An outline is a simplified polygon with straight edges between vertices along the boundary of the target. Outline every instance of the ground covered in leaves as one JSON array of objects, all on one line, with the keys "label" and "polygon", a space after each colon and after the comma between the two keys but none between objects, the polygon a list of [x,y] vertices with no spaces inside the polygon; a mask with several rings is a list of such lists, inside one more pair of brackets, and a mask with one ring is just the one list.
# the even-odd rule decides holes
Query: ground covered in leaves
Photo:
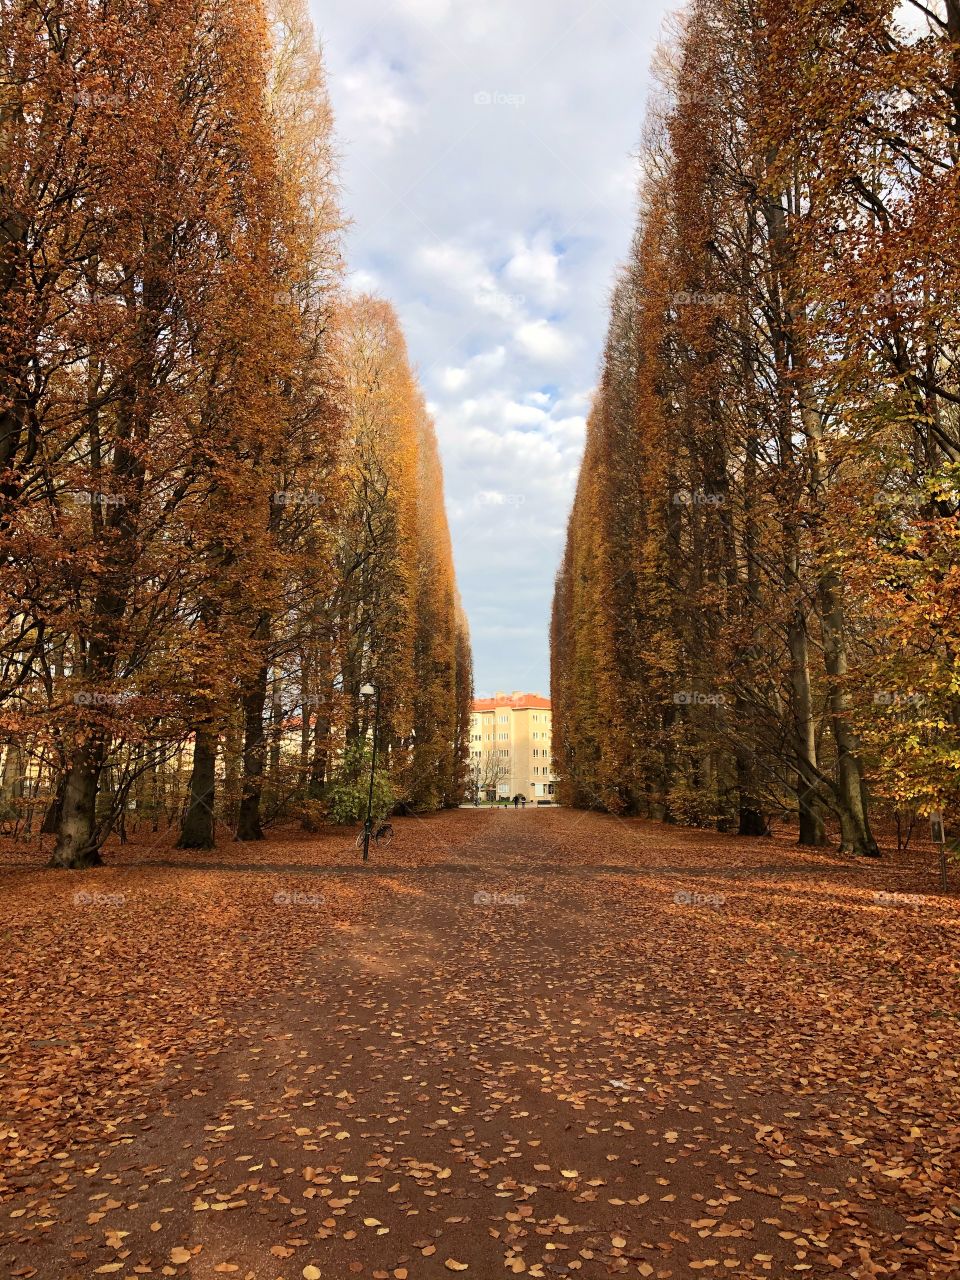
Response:
[{"label": "ground covered in leaves", "polygon": [[429,1280],[450,1274],[602,1277],[960,1277],[960,911],[922,861],[869,863],[798,851],[787,836],[752,842],[593,815],[531,810],[457,812],[398,823],[395,842],[362,868],[349,834],[288,835],[256,847],[229,845],[198,857],[140,841],[110,852],[107,867],[76,875],[42,870],[39,857],[11,847],[1,852],[3,1021],[0,1036],[0,1274],[49,1280],[152,1276],[265,1280]]}]

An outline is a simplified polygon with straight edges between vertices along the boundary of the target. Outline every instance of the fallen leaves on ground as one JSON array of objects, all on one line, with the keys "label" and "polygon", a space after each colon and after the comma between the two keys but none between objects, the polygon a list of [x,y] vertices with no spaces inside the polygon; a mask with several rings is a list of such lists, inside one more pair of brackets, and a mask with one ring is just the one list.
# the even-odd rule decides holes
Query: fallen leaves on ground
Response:
[{"label": "fallen leaves on ground", "polygon": [[[795,850],[786,838],[753,842],[569,812],[462,812],[398,822],[398,836],[378,865],[361,871],[346,836],[285,837],[266,846],[139,863],[136,844],[111,853],[108,866],[80,877],[9,868],[2,885],[9,940],[0,960],[7,1011],[0,1042],[4,1206],[0,1209],[0,1264],[14,1277],[209,1273],[258,1280],[355,1276],[405,1280],[463,1270],[486,1275],[770,1276],[953,1277],[960,1273],[959,912],[914,863],[861,864]],[[73,902],[79,887],[110,902],[98,909]]]}]

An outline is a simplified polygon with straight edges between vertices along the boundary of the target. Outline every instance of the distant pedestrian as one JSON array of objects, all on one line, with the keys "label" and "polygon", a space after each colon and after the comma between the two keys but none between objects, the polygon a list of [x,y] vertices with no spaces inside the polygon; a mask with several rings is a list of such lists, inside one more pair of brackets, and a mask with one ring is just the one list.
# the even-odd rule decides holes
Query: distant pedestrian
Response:
[{"label": "distant pedestrian", "polygon": [[513,797],[513,802],[515,810],[519,809],[520,803],[520,798],[521,800],[519,793]]},{"label": "distant pedestrian", "polygon": [[525,795],[521,795],[520,800],[521,798],[521,805],[525,810],[527,802],[527,799]]}]

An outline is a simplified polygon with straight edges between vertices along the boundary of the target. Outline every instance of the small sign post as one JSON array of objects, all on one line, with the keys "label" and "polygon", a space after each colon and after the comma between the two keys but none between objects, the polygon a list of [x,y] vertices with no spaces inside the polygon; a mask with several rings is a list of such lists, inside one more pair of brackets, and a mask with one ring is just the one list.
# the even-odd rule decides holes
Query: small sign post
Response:
[{"label": "small sign post", "polygon": [[942,811],[931,811],[930,818],[931,841],[938,847],[939,853],[940,874],[942,891],[946,893],[948,889],[947,874],[946,841],[943,815]]}]

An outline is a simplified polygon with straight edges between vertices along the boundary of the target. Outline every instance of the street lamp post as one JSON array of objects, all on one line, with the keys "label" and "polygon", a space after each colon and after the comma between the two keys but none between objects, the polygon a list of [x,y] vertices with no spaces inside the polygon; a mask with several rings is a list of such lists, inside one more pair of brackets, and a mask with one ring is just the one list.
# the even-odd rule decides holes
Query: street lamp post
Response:
[{"label": "street lamp post", "polygon": [[373,823],[372,814],[373,798],[374,794],[380,711],[380,699],[378,690],[371,684],[364,684],[360,690],[360,695],[365,698],[374,698],[374,718],[371,767],[368,793],[367,812],[364,826],[363,857],[364,862],[369,861],[369,849]]}]

